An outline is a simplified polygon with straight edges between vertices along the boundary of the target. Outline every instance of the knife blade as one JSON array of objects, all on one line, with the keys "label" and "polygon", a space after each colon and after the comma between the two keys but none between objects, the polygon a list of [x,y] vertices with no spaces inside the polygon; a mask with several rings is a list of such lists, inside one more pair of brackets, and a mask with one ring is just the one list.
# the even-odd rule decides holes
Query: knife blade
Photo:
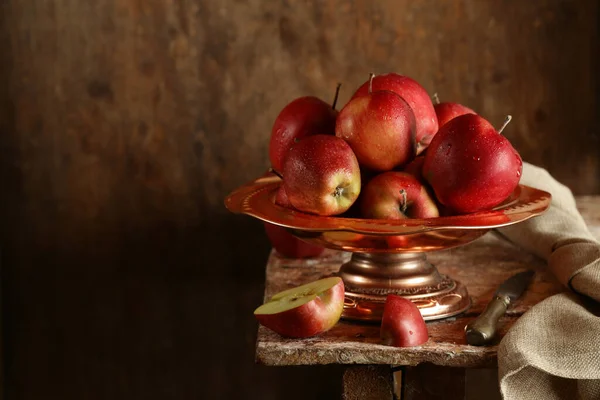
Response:
[{"label": "knife blade", "polygon": [[490,342],[496,334],[498,321],[505,313],[509,305],[521,296],[531,281],[534,274],[533,270],[528,270],[515,274],[502,283],[497,289],[492,299],[480,316],[470,323],[465,326],[466,339],[468,344],[479,346],[484,345]]}]

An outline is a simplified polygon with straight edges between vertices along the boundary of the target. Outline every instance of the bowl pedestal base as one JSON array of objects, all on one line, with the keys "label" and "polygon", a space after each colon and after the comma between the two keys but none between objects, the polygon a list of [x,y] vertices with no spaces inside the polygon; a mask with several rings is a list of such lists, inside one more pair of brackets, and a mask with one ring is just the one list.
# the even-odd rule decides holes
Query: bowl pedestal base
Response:
[{"label": "bowl pedestal base", "polygon": [[418,307],[424,319],[428,321],[446,318],[462,313],[470,307],[471,303],[466,287],[459,282],[439,273],[435,266],[428,262],[425,253],[421,252],[387,253],[352,253],[351,259],[340,267],[338,274],[344,281],[346,292],[345,304],[342,318],[347,320],[380,322],[387,294],[397,294],[409,299]]}]

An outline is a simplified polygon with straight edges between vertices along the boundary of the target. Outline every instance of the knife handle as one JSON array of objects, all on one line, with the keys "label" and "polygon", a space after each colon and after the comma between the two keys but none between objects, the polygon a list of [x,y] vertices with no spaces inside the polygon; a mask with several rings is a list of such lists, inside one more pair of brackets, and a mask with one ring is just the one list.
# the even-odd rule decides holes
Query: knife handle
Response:
[{"label": "knife handle", "polygon": [[494,336],[496,332],[498,320],[504,315],[510,302],[509,296],[495,296],[486,307],[482,314],[469,324],[465,326],[466,338],[468,344],[479,346],[484,345],[490,341]]}]

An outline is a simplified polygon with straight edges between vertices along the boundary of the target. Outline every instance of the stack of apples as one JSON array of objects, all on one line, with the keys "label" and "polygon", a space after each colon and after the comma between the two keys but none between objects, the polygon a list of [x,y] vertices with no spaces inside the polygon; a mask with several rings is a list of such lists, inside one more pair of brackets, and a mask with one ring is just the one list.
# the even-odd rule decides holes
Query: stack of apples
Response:
[{"label": "stack of apples", "polygon": [[[269,145],[269,156],[273,171],[283,179],[274,202],[280,206],[314,215],[378,219],[434,218],[442,215],[458,215],[490,210],[504,201],[518,185],[522,170],[522,158],[501,133],[509,119],[498,130],[489,122],[470,108],[458,103],[433,101],[423,86],[410,77],[394,73],[381,75],[371,74],[340,111],[336,110],[339,85],[332,105],[314,96],[299,97],[285,106],[274,122]],[[298,240],[282,228],[266,224],[267,233],[276,250],[288,257],[317,257],[324,249]]]},{"label": "stack of apples", "polygon": [[[301,97],[288,104],[276,118],[271,134],[269,153],[272,170],[283,179],[274,200],[278,206],[316,215],[376,219],[436,218],[442,215],[458,215],[490,210],[504,201],[518,185],[522,170],[522,158],[507,139],[501,134],[509,119],[497,130],[485,119],[470,108],[457,103],[433,101],[424,88],[413,78],[394,73],[377,76],[373,74],[358,88],[345,106],[338,112],[336,108],[339,85],[332,105],[314,96]],[[344,283],[338,276],[309,283],[277,294],[255,310],[255,316],[261,324],[284,336],[302,338],[320,334],[334,327],[342,314],[344,299]],[[400,347],[421,345],[428,340],[427,327],[417,307],[409,299],[390,294],[386,299],[381,326],[382,343]],[[286,257],[317,257],[325,249],[301,241],[282,228],[266,223],[267,233],[275,249]]]}]

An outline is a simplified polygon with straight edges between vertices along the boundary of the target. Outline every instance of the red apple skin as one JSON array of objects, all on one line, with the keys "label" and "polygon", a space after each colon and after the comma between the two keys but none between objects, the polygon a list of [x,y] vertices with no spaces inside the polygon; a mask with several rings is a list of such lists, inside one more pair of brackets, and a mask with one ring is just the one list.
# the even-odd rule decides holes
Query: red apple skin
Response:
[{"label": "red apple skin", "polygon": [[[290,258],[311,258],[320,256],[325,251],[324,247],[308,243],[296,237],[283,227],[265,222],[263,222],[265,231],[273,248],[282,256]],[[293,210],[295,210],[288,197],[282,184],[277,191],[275,199],[275,204]]]},{"label": "red apple skin", "polygon": [[282,184],[279,187],[276,194],[275,200],[275,204],[279,205],[286,208],[293,209],[295,209],[294,208],[288,197],[282,182]]},{"label": "red apple skin", "polygon": [[281,255],[288,258],[295,258],[300,259],[318,257],[324,252],[325,248],[305,242],[293,235],[283,227],[269,223],[263,222],[265,231],[273,248]]},{"label": "red apple skin", "polygon": [[402,171],[410,174],[414,176],[426,187],[427,191],[432,199],[436,203],[440,216],[446,216],[453,212],[439,202],[435,196],[435,194],[431,187],[423,175],[423,167],[425,159],[426,152],[422,153],[407,165]]},{"label": "red apple skin", "polygon": [[422,154],[413,159],[410,163],[405,166],[402,171],[410,174],[414,176],[421,182],[426,182],[422,174],[422,169],[424,162],[425,156]]},{"label": "red apple skin", "polygon": [[269,146],[269,154],[271,165],[278,172],[282,171],[285,158],[289,150],[297,139],[315,134],[325,134],[334,135],[335,131],[335,124],[338,113],[333,107],[317,97],[311,96],[304,96],[294,100],[283,108],[277,117],[272,128]]},{"label": "red apple skin", "polygon": [[[361,218],[360,203],[360,194],[359,197],[347,211],[339,216],[345,218]],[[362,194],[364,189],[370,180],[374,177],[378,175],[378,173],[369,170],[365,168],[361,168],[361,192]]]},{"label": "red apple skin", "polygon": [[350,146],[343,140],[335,136],[323,135],[312,135],[302,139],[295,143],[288,154],[283,168],[284,188],[291,203],[297,210],[318,215],[328,216],[341,214],[348,210],[358,197],[361,190],[361,177],[359,164]]},{"label": "red apple skin", "polygon": [[[438,130],[438,122],[434,107],[430,97],[426,90],[415,80],[407,76],[394,73],[386,73],[388,74],[378,75],[373,78],[372,91],[387,90],[397,93],[404,99],[412,109],[416,120],[416,132],[417,154],[421,153],[428,145]],[[364,95],[368,93],[369,81],[367,81],[354,93],[353,98]]]},{"label": "red apple skin", "polygon": [[[424,160],[424,156],[422,153],[404,168],[403,172],[413,175],[424,187],[431,201],[434,203],[438,210],[438,215],[436,215],[432,207],[427,208],[431,211],[429,214],[419,214],[422,216],[411,216],[414,218],[434,218],[441,215],[442,211],[439,209],[440,205],[435,198],[432,191],[422,176],[422,167]],[[386,236],[386,241],[390,249],[400,249],[405,248],[411,245],[411,240],[410,236],[402,235],[396,236]]]},{"label": "red apple skin", "polygon": [[428,341],[429,337],[427,326],[417,306],[412,301],[400,296],[391,294],[387,296],[383,313],[380,333],[383,344],[398,347],[410,347],[422,345]]},{"label": "red apple skin", "polygon": [[438,201],[458,214],[463,214],[492,209],[503,201],[512,193],[519,183],[522,171],[522,159],[508,140],[497,132],[491,124],[479,115],[467,114],[455,118],[442,127],[429,146],[423,167],[423,175],[434,191]]},{"label": "red apple skin", "polygon": [[355,97],[345,105],[340,112],[336,123],[335,134],[346,141],[353,150],[361,166],[377,172],[387,171],[407,163],[414,157],[416,152],[415,131],[415,118],[411,108],[406,101],[396,94],[390,91],[379,91]]},{"label": "red apple skin", "polygon": [[[435,202],[432,198],[423,184],[416,178],[412,175],[404,172],[390,171],[379,174],[373,178],[366,186],[361,195],[360,206],[361,204],[361,214],[364,218],[381,219],[433,218],[439,217],[439,213]],[[403,189],[406,194],[406,209],[402,211],[404,203]]]},{"label": "red apple skin", "polygon": [[439,128],[443,127],[446,123],[455,118],[462,115],[469,114],[477,114],[476,112],[469,108],[465,106],[458,103],[448,102],[443,102],[434,105],[434,107],[438,121]]},{"label": "red apple skin", "polygon": [[276,314],[254,314],[260,324],[285,337],[296,338],[305,338],[315,336],[327,331],[333,327],[339,320],[343,311],[345,292],[343,281],[339,278],[339,282],[321,295],[299,307],[295,308]]}]

